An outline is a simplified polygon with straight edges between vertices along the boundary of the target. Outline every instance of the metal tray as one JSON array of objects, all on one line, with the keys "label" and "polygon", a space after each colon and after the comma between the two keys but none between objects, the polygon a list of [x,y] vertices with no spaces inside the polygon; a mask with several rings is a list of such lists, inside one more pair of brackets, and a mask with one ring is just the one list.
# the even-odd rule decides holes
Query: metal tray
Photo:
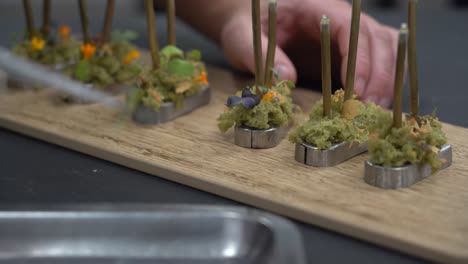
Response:
[{"label": "metal tray", "polygon": [[[416,164],[399,167],[385,167],[373,164],[368,159],[365,163],[365,170],[364,181],[373,186],[385,189],[395,189],[408,187],[432,175],[433,174],[431,166],[427,164],[415,165]],[[452,146],[446,143],[440,150],[437,157],[446,161],[439,170],[442,170],[448,167],[452,164]]]},{"label": "metal tray", "polygon": [[204,86],[202,91],[200,94],[186,98],[182,109],[176,109],[175,104],[173,103],[164,103],[158,111],[142,106],[137,108],[133,115],[133,119],[138,123],[150,125],[154,125],[167,122],[172,120],[176,118],[189,113],[200,107],[209,103],[211,98],[211,90],[209,86]]},{"label": "metal tray", "polygon": [[[8,75],[7,76],[5,72],[6,78],[7,86],[9,89],[22,91],[23,90],[30,90],[39,89],[38,85],[33,84],[26,82],[23,81],[21,77],[14,76]],[[54,72],[61,72],[67,65],[68,64],[47,65],[45,65],[37,64],[44,68],[48,69]]]},{"label": "metal tray", "polygon": [[[97,91],[101,91],[110,97],[117,96],[122,93],[123,93],[129,89],[129,86],[126,84],[119,84],[115,83],[117,84],[112,84],[107,86],[103,88],[98,88],[96,87],[92,84],[84,84],[87,88],[92,89]],[[87,99],[69,94],[61,92],[58,92],[57,94],[59,101],[62,101],[66,103],[73,104],[81,104],[83,105],[100,103],[100,101],[98,101]]]},{"label": "metal tray", "polygon": [[0,208],[0,263],[168,263],[172,264],[185,263],[210,263],[277,264],[285,263],[292,264],[305,264],[302,240],[297,230],[289,221],[274,215],[255,210],[235,207],[189,206],[114,205],[82,206],[76,205],[63,207],[23,209]]},{"label": "metal tray", "polygon": [[316,147],[305,144],[296,144],[295,151],[295,160],[303,164],[311,166],[320,167],[330,167],[335,166],[345,161],[361,154],[367,151],[367,144],[360,144],[356,142],[352,143],[344,142],[339,144],[333,145],[330,149],[322,150]]},{"label": "metal tray", "polygon": [[9,76],[7,80],[7,85],[9,89],[15,91],[32,90],[36,89],[36,87],[30,84],[28,84],[14,78],[12,78]]},{"label": "metal tray", "polygon": [[235,145],[246,148],[257,149],[266,149],[275,147],[281,143],[281,142],[287,134],[289,126],[274,127],[267,129],[255,129],[243,126],[235,126]]}]

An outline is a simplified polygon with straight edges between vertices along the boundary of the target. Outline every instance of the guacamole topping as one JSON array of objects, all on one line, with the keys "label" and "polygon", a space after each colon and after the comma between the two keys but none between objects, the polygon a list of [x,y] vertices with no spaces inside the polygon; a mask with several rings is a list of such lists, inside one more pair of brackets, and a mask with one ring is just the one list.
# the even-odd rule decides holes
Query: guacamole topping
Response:
[{"label": "guacamole topping", "polygon": [[[221,131],[225,132],[234,126],[244,126],[256,129],[267,129],[276,126],[288,125],[290,121],[294,119],[294,110],[296,107],[293,103],[290,95],[291,91],[290,89],[294,87],[293,83],[289,81],[279,81],[270,89],[263,87],[248,87],[238,93],[234,96],[229,97],[224,113],[219,116],[218,121],[218,126]],[[260,88],[260,93],[256,91]],[[256,95],[261,94],[261,96]]]},{"label": "guacamole topping", "polygon": [[393,128],[391,120],[384,123],[380,130],[370,136],[369,141],[369,147],[370,161],[375,164],[390,167],[398,167],[410,164],[430,164],[434,172],[446,161],[437,158],[437,154],[442,146],[447,143],[447,139],[442,130],[442,123],[433,115],[429,115],[420,118],[419,124],[414,118],[405,119],[402,128]]},{"label": "guacamole topping", "polygon": [[209,84],[204,63],[201,60],[201,52],[196,50],[186,53],[174,46],[168,45],[160,51],[160,67],[156,70],[148,70],[141,75],[136,82],[134,87],[127,95],[127,104],[131,110],[135,110],[138,106],[142,105],[156,111],[159,110],[162,104],[168,102],[174,103],[177,109],[182,108],[186,97],[194,96],[201,93],[203,87]]},{"label": "guacamole topping", "polygon": [[294,129],[289,136],[289,140],[294,143],[311,145],[320,149],[327,149],[336,144],[347,142],[351,143],[356,142],[361,144],[367,142],[371,133],[380,127],[382,122],[391,121],[391,115],[378,106],[373,103],[369,103],[366,105],[359,101],[354,99],[344,102],[344,90],[338,90],[332,97],[331,104],[332,114],[332,118],[323,117],[323,100],[319,101],[313,108],[310,114],[309,121]]}]

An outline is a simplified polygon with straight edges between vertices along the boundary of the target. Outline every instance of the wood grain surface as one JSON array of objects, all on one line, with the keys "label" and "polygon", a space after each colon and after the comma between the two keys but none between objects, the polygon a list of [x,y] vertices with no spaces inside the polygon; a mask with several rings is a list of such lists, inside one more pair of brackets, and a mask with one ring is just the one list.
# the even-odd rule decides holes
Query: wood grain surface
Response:
[{"label": "wood grain surface", "polygon": [[[209,73],[214,92],[211,104],[172,122],[154,127],[141,126],[133,123],[125,112],[100,105],[69,105],[57,103],[48,91],[9,92],[0,96],[0,126],[40,139],[193,187],[312,224],[432,260],[447,262],[468,263],[468,129],[446,124],[444,128],[454,149],[454,160],[452,166],[406,189],[394,190],[383,190],[367,185],[363,180],[365,154],[333,168],[311,168],[294,161],[294,145],[285,140],[277,148],[265,150],[244,149],[233,145],[233,133],[222,134],[218,131],[216,119],[223,110],[226,97],[247,82],[222,69],[210,68]],[[299,89],[294,92],[294,99],[307,111],[320,96],[315,92]]]}]

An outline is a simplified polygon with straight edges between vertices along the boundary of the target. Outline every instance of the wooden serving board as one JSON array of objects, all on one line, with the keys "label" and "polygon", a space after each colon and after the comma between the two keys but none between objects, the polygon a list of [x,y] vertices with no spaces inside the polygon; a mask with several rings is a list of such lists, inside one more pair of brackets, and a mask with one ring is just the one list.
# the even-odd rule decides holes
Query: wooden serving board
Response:
[{"label": "wooden serving board", "polygon": [[[148,127],[136,125],[122,112],[99,105],[67,105],[54,103],[49,92],[18,92],[0,95],[0,126],[40,139],[161,177],[312,224],[422,257],[443,262],[468,262],[468,129],[446,124],[444,128],[454,149],[454,160],[452,166],[409,188],[398,190],[383,190],[367,185],[363,180],[365,154],[333,168],[313,168],[297,163],[294,159],[294,145],[285,140],[277,148],[266,150],[251,150],[233,146],[233,132],[223,135],[218,131],[216,119],[223,110],[226,97],[247,83],[222,69],[210,68],[209,73],[214,91],[211,104],[172,122],[158,126]],[[321,96],[315,92],[298,89],[293,93],[296,100],[306,111]]]}]

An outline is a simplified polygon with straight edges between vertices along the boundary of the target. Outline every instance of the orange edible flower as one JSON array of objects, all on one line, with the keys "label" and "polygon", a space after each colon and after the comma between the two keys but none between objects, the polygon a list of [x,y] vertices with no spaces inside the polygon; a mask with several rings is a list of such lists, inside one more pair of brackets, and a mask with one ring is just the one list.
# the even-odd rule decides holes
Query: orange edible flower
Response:
[{"label": "orange edible flower", "polygon": [[85,44],[81,45],[80,49],[83,56],[83,60],[88,60],[94,55],[96,48],[94,45],[90,44]]},{"label": "orange edible flower", "polygon": [[69,36],[71,32],[71,28],[69,26],[63,25],[64,26],[60,26],[59,30],[59,34],[63,37],[65,38],[69,37]]},{"label": "orange edible flower", "polygon": [[280,102],[283,102],[284,100],[284,98],[278,93],[274,91],[269,91],[262,97],[262,101],[265,101],[274,102],[275,98],[276,99]]},{"label": "orange edible flower", "polygon": [[136,50],[133,50],[127,54],[123,59],[123,61],[126,65],[127,64],[133,63],[132,62],[140,57],[140,53]]},{"label": "orange edible flower", "polygon": [[30,44],[31,45],[31,49],[35,51],[42,50],[44,48],[45,42],[42,38],[38,37],[33,37]]},{"label": "orange edible flower", "polygon": [[204,71],[202,71],[201,76],[193,80],[197,83],[201,83],[205,85],[208,85],[209,83],[207,77],[207,73]]}]

